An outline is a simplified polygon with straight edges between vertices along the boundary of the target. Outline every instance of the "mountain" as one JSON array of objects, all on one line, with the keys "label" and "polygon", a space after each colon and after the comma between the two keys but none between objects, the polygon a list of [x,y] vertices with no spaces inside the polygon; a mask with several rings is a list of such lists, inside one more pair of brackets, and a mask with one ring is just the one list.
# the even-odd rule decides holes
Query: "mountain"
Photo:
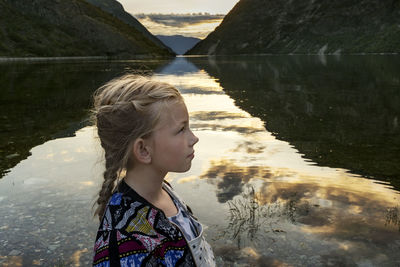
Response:
[{"label": "mountain", "polygon": [[186,54],[207,54],[211,55],[232,54],[250,54],[269,53],[276,54],[280,53],[287,54],[324,54],[331,53],[335,54],[358,53],[400,53],[400,0],[339,0],[335,1],[327,0],[240,0],[227,15],[222,22],[207,38],[200,42]]},{"label": "mountain", "polygon": [[168,57],[174,55],[166,48],[162,48],[147,37],[140,31],[101,9],[83,0],[33,0],[29,1],[19,0],[0,0],[0,56],[13,57],[52,56],[104,56],[122,58],[153,57]]},{"label": "mountain", "polygon": [[170,49],[167,47],[157,38],[153,35],[134,17],[130,14],[125,11],[123,7],[118,1],[114,0],[85,0],[88,2],[111,14],[127,24],[134,27],[139,31],[145,36],[160,47],[163,48]]},{"label": "mountain", "polygon": [[181,55],[185,54],[185,53],[201,40],[202,39],[191,37],[187,37],[180,35],[167,36],[165,35],[157,35],[157,36],[164,44],[172,49],[176,54]]}]

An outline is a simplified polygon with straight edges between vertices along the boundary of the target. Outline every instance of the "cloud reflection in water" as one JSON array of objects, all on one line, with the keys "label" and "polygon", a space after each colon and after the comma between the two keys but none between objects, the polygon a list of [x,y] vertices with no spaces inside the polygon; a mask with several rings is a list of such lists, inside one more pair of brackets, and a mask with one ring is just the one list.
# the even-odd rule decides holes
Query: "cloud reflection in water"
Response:
[{"label": "cloud reflection in water", "polygon": [[[185,72],[185,59],[178,59],[154,75],[155,79],[168,82],[178,87],[184,97],[191,115],[190,123],[194,133],[200,137],[192,167],[188,173],[168,175],[169,180],[205,225],[205,231],[217,255],[226,266],[238,265],[251,266],[350,266],[355,265],[366,266],[399,265],[400,234],[399,229],[399,195],[389,186],[358,175],[349,174],[347,170],[318,166],[306,159],[290,144],[277,138],[265,129],[264,121],[252,116],[238,105],[244,98],[235,94],[228,96],[219,81],[203,70],[196,70],[191,66],[190,72]],[[54,140],[32,149],[32,156],[18,165],[1,181],[0,196],[2,216],[0,232],[8,240],[18,240],[19,244],[4,245],[1,256],[16,248],[24,253],[24,263],[28,258],[30,247],[40,248],[42,252],[34,254],[35,260],[45,258],[48,244],[63,241],[62,253],[73,264],[72,255],[81,263],[90,260],[89,249],[86,253],[84,248],[92,246],[91,233],[95,233],[96,224],[91,221],[90,202],[97,192],[103,170],[102,164],[94,165],[102,153],[94,147],[100,147],[93,137],[93,129],[89,127],[77,132],[75,137]],[[237,93],[243,92],[250,84],[235,82]],[[310,103],[305,111],[312,113],[317,103]],[[61,247],[51,256],[53,261],[61,251]],[[75,228],[70,232],[70,225],[81,225],[82,229]],[[307,134],[306,147],[314,136]],[[252,73],[243,71],[243,80]],[[282,94],[286,96],[284,86],[279,87]],[[275,120],[280,125],[288,120]],[[396,120],[390,120],[391,125],[397,125]],[[281,113],[272,113],[268,119]],[[227,65],[232,66],[236,64],[227,61]],[[280,105],[279,100],[270,103]],[[65,162],[69,157],[76,160]],[[304,91],[304,86],[296,89]]]},{"label": "cloud reflection in water", "polygon": [[[191,196],[193,203],[207,198],[207,207],[214,206],[213,214],[222,214],[222,219],[208,213],[210,208],[202,210],[200,204],[195,210],[203,211],[199,216],[215,223],[208,230],[213,239],[213,243],[217,256],[222,257],[225,264],[248,264],[252,266],[327,266],[378,265],[400,261],[395,252],[400,248],[400,237],[397,229],[395,208],[399,200],[398,194],[387,184],[380,184],[371,179],[366,179],[360,175],[351,174],[345,169],[316,166],[315,162],[305,159],[293,145],[278,139],[264,128],[269,121],[262,121],[240,108],[239,103],[245,99],[238,95],[189,93],[186,82],[193,84],[198,82],[204,92],[230,92],[231,88],[223,88],[219,80],[213,77],[220,77],[217,71],[210,76],[201,70],[182,76],[175,76],[167,74],[163,78],[174,84],[182,91],[190,113],[192,129],[200,138],[193,164],[195,168],[190,175],[198,175],[199,179],[190,179],[190,183],[178,183],[185,190],[196,188],[213,188],[208,192],[201,191],[202,196]],[[241,82],[236,82],[234,87],[239,93],[250,89],[245,78],[257,72],[239,74]],[[306,110],[311,112],[316,106],[310,102]],[[235,62],[225,61],[226,65],[234,67]],[[302,91],[303,87],[299,85],[293,89]],[[282,106],[288,112],[292,110],[289,106]],[[286,94],[288,90],[280,90],[280,94]],[[283,126],[287,121],[278,120]],[[271,106],[262,105],[267,110]],[[196,66],[202,66],[207,60]],[[265,87],[269,83],[260,83]],[[271,103],[280,106],[280,102]],[[315,138],[311,133],[309,139]],[[200,170],[195,166],[203,166]]]}]

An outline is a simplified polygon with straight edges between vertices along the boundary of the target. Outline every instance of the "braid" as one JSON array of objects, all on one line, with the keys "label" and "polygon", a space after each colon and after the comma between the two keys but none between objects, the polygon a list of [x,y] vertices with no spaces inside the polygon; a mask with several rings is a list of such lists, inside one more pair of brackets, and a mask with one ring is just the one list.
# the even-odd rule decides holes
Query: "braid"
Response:
[{"label": "braid", "polygon": [[119,172],[120,168],[114,158],[107,155],[108,154],[106,151],[106,162],[105,166],[106,168],[103,174],[104,178],[104,180],[101,188],[99,192],[99,196],[96,202],[98,206],[95,212],[95,215],[98,215],[100,220],[104,214],[107,202],[108,202],[113,192],[115,185],[115,183],[119,175]]}]

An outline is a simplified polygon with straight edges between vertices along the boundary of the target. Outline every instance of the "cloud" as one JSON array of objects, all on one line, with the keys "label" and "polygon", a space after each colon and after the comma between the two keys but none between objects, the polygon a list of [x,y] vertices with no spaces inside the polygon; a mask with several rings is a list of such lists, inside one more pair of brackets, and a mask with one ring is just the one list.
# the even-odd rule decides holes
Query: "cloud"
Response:
[{"label": "cloud", "polygon": [[221,21],[225,15],[219,14],[215,15],[204,13],[198,14],[139,14],[133,15],[138,19],[148,19],[156,23],[171,27],[185,27],[189,25],[200,24],[212,21]]},{"label": "cloud", "polygon": [[237,126],[231,125],[233,126],[227,126],[219,124],[203,123],[191,123],[191,128],[197,131],[203,131],[207,130],[208,131],[229,132],[234,132],[239,133],[245,135],[250,135],[256,133],[261,133],[265,131],[265,129],[248,126]]},{"label": "cloud", "polygon": [[194,37],[198,38],[203,39],[219,25],[223,19],[224,15],[213,15],[207,14],[201,13],[203,14],[136,14],[134,15],[152,34],[157,35],[182,35],[188,37]]},{"label": "cloud", "polygon": [[200,112],[195,112],[191,113],[191,118],[197,120],[211,121],[227,119],[236,119],[247,118],[247,117],[240,113],[234,113],[223,111],[214,111],[208,112],[202,111]]},{"label": "cloud", "polygon": [[209,183],[216,184],[217,188],[217,198],[220,203],[224,203],[232,199],[243,191],[243,187],[252,179],[257,178],[268,178],[272,176],[270,168],[263,166],[241,166],[237,165],[234,161],[230,160],[223,160],[210,161],[211,167],[199,177],[202,179],[208,179]]},{"label": "cloud", "polygon": [[181,14],[183,13],[204,12],[208,12],[214,14],[227,14],[232,8],[239,0],[200,0],[202,1],[194,0],[187,0],[183,1],[179,0],[164,1],[156,0],[148,0],[144,1],[138,0],[118,0],[124,7],[127,11],[134,14],[143,13],[177,13]]}]

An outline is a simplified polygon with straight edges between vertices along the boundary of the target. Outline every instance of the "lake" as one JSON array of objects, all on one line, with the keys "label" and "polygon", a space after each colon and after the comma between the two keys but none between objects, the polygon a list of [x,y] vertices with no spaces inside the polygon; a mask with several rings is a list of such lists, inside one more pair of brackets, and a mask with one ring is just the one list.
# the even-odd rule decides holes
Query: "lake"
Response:
[{"label": "lake", "polygon": [[91,263],[93,244],[99,221],[93,217],[92,207],[102,180],[103,154],[90,119],[91,95],[95,89],[108,80],[127,72],[151,74],[153,79],[170,83],[180,89],[189,110],[191,129],[200,138],[191,170],[186,173],[169,173],[167,179],[205,225],[206,237],[216,253],[218,266],[400,266],[400,57],[396,55],[310,56],[265,56],[239,57],[179,57],[173,60],[127,60],[123,61],[87,60],[0,62],[0,124],[0,266],[86,266]]}]

